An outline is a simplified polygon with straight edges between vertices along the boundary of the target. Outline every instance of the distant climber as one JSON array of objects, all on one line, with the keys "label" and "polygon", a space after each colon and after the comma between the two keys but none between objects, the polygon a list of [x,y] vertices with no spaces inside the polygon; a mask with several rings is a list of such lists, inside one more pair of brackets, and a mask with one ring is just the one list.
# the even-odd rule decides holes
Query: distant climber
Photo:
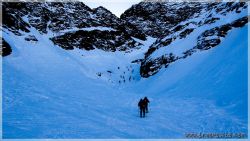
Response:
[{"label": "distant climber", "polygon": [[140,99],[140,102],[139,100],[138,106],[140,110],[140,115],[141,119],[143,117],[145,117],[145,108],[146,106],[144,101],[142,100],[144,99]]},{"label": "distant climber", "polygon": [[144,97],[143,102],[144,100],[145,106],[145,112],[148,113],[148,103],[150,103],[150,102],[147,97]]}]

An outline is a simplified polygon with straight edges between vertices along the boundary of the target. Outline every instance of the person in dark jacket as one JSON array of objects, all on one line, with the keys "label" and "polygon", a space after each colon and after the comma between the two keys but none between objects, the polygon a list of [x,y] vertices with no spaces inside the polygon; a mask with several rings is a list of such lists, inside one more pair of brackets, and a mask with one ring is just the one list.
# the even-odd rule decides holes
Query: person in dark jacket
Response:
[{"label": "person in dark jacket", "polygon": [[140,102],[139,100],[138,106],[140,110],[140,115],[141,119],[143,117],[145,117],[145,108],[146,106],[144,101],[142,100],[144,99],[140,99]]},{"label": "person in dark jacket", "polygon": [[145,106],[145,112],[148,113],[148,103],[150,103],[150,102],[147,97],[144,97],[143,102],[144,100]]}]

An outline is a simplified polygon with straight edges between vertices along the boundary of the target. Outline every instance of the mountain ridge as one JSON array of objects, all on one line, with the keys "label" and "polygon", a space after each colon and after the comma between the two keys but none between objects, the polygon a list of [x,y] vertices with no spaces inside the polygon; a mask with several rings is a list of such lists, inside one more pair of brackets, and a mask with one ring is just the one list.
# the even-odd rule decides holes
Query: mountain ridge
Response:
[{"label": "mountain ridge", "polygon": [[[209,49],[211,44],[214,47],[222,41],[213,39],[206,41],[197,36],[197,45],[194,45],[193,49],[183,50],[183,55],[177,55],[174,53],[167,53],[155,58],[150,57],[158,50],[169,46],[179,40],[187,38],[191,34],[197,30],[194,28],[200,28],[204,26],[209,26],[221,21],[225,17],[235,14],[242,15],[243,11],[247,9],[247,4],[244,2],[232,2],[210,3],[184,2],[180,3],[168,2],[147,2],[143,1],[132,6],[123,13],[120,18],[116,17],[112,12],[101,6],[93,9],[90,8],[82,2],[64,3],[52,2],[54,3],[3,3],[3,20],[3,28],[9,30],[18,36],[22,36],[21,31],[30,34],[29,28],[35,27],[41,34],[47,34],[51,41],[56,45],[66,50],[72,50],[76,48],[90,50],[99,49],[110,52],[121,51],[127,53],[135,51],[143,47],[139,40],[146,41],[147,37],[153,37],[157,39],[148,49],[144,54],[144,57],[131,61],[140,64],[140,75],[146,78],[157,73],[161,68],[166,67],[170,64],[182,58],[186,58],[198,50]],[[37,42],[35,35],[28,35],[24,40]],[[243,24],[238,27],[241,27],[248,23],[246,17],[242,19]],[[225,32],[232,29],[229,25],[225,25],[230,29],[224,28]],[[241,15],[235,22],[242,17]]]},{"label": "mountain ridge", "polygon": [[[88,8],[82,9],[79,3],[3,3],[3,26],[2,30],[3,46],[2,70],[3,86],[3,139],[33,139],[37,138],[66,139],[147,139],[187,139],[187,133],[194,133],[208,135],[212,133],[240,133],[236,138],[248,138],[248,25],[248,4],[233,2],[231,3],[205,3],[194,11],[189,14],[184,12],[185,17],[176,17],[180,22],[169,25],[163,22],[165,17],[167,22],[174,15],[181,15],[181,13],[162,11],[154,13],[159,5],[150,3],[139,6],[141,11],[135,13],[131,12],[126,21],[120,22],[119,19],[106,17],[111,13],[102,12],[102,8],[97,14],[93,14]],[[146,95],[150,101],[149,110],[145,118],[140,118],[139,110],[137,105],[139,100]],[[161,7],[177,8],[189,6],[186,10],[195,9],[196,4],[186,3],[169,3]],[[167,27],[168,33],[153,29],[158,26],[163,29]],[[160,38],[154,38],[145,34],[146,33],[157,35],[163,33]],[[144,18],[143,11],[150,13]],[[133,16],[139,13],[142,17]],[[145,29],[142,33],[138,28]],[[223,138],[216,136],[212,139]],[[158,19],[157,15],[163,15]]]}]

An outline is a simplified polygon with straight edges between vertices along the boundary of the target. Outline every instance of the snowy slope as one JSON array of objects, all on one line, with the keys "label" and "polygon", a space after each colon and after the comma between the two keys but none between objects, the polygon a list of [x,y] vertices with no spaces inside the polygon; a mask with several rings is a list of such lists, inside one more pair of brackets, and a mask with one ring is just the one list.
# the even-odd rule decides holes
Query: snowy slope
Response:
[{"label": "snowy slope", "polygon": [[[131,37],[141,44],[127,51],[119,51],[109,52],[99,49],[89,51],[76,48],[72,50],[65,50],[52,42],[50,38],[54,32],[47,29],[48,34],[44,34],[34,27],[28,27],[29,32],[18,31],[23,35],[19,36],[3,27],[3,38],[11,45],[12,54],[2,58],[3,62],[3,138],[130,138],[134,139],[141,138],[185,138],[185,133],[247,133],[247,57],[248,37],[247,32],[248,24],[240,28],[233,28],[222,41],[219,45],[211,49],[197,52],[186,58],[174,62],[166,68],[160,69],[158,73],[148,78],[140,77],[140,64],[132,63],[134,60],[143,59],[149,48],[158,39],[149,37],[145,41]],[[150,111],[145,118],[139,118],[137,103],[139,99],[147,95],[150,101]],[[196,39],[199,30],[206,30],[224,24],[220,20],[218,23],[202,27],[186,38],[172,43],[180,45],[186,44],[187,40],[192,41]],[[106,31],[114,28],[100,27],[75,28],[60,30],[66,32],[73,32],[77,30],[97,30]],[[231,22],[246,15],[246,10],[242,13],[223,18]],[[156,57],[168,52],[168,48],[161,48],[150,57]],[[28,41],[24,39],[32,34],[38,41]],[[170,50],[179,52],[177,47]],[[180,54],[183,51],[181,47]]]},{"label": "snowy slope", "polygon": [[[22,38],[18,38],[10,34],[3,34],[6,40],[10,42],[13,49],[13,56],[6,56],[3,60],[3,138],[183,138],[185,133],[190,132],[237,132],[247,133],[247,25],[243,28],[234,30],[225,39],[222,44],[216,48],[192,56],[176,63],[152,77],[124,87],[113,86],[97,79],[86,76],[86,67],[77,58],[73,57],[71,52],[66,52],[60,48],[52,47],[52,42],[37,33],[38,43],[33,45],[25,42]],[[150,112],[145,120],[138,118],[137,103],[137,99],[146,95],[151,99]],[[113,60],[118,56],[114,56]]]},{"label": "snowy slope", "polygon": [[[45,35],[40,34],[37,30],[31,28],[32,33],[37,37],[38,41],[34,42],[25,41],[23,37],[16,36],[11,32],[6,30],[2,33],[4,38],[12,46],[12,55],[4,58],[3,63],[4,95],[3,99],[4,103],[3,108],[4,113],[3,117],[4,121],[4,138],[28,138],[32,137],[39,138],[74,138],[79,137],[83,138],[106,137],[119,136],[115,131],[105,134],[108,124],[115,124],[111,121],[120,119],[122,108],[112,109],[125,102],[118,99],[126,100],[127,95],[123,94],[120,98],[116,96],[123,92],[115,91],[119,85],[118,81],[125,70],[127,73],[127,66],[133,60],[142,55],[141,52],[145,52],[150,43],[154,41],[153,37],[148,39],[150,42],[140,42],[145,44],[145,48],[137,50],[137,52],[132,52],[128,55],[123,52],[105,52],[101,50],[89,51],[80,50],[66,51],[54,45],[50,39]],[[121,74],[114,74],[113,81],[117,80],[115,84],[107,83],[110,79],[110,75],[107,70],[117,69],[119,66]],[[104,73],[101,77],[96,75],[97,70]],[[112,118],[116,110],[119,117]],[[101,118],[101,122],[98,124],[99,118]],[[110,123],[106,122],[111,119]],[[79,125],[78,128],[73,126]]]}]

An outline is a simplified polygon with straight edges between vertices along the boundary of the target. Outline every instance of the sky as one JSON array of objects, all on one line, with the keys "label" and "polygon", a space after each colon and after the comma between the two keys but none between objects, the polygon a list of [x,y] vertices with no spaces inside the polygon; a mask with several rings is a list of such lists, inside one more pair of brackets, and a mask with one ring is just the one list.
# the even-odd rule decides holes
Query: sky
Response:
[{"label": "sky", "polygon": [[129,8],[134,4],[136,4],[142,1],[143,0],[80,0],[83,2],[87,5],[92,8],[95,8],[99,6],[102,6],[109,10],[114,14],[119,17],[120,17],[120,16],[123,12]]}]

